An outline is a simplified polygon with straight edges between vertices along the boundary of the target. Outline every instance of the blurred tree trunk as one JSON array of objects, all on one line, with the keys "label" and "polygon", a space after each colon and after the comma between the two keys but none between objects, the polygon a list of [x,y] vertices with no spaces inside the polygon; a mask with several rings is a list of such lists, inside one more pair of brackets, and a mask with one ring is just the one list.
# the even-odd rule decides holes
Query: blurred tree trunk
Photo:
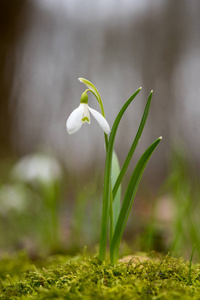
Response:
[{"label": "blurred tree trunk", "polygon": [[10,105],[10,101],[14,77],[15,59],[15,48],[22,34],[23,34],[21,26],[21,19],[24,14],[25,10],[24,10],[27,0],[1,0],[0,3],[0,156],[7,156],[13,152],[12,149],[11,137],[12,131],[12,121],[14,116],[14,112]]}]

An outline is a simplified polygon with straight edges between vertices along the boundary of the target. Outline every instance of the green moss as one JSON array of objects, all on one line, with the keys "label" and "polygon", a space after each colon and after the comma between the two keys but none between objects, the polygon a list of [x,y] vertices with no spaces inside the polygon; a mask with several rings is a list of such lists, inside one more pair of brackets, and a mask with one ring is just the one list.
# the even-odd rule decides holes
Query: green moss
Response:
[{"label": "green moss", "polygon": [[45,260],[30,261],[24,253],[12,258],[2,258],[0,262],[0,299],[77,299],[125,299],[146,299],[160,300],[177,299],[200,299],[200,265],[192,265],[191,272],[191,280],[189,280],[189,262],[185,262],[181,259],[172,258],[168,255],[160,259],[151,259],[139,262],[135,264],[131,261],[128,263],[120,263],[114,266],[106,264],[100,264],[96,257],[91,257],[79,256],[71,258],[66,256],[58,256],[50,257]]}]

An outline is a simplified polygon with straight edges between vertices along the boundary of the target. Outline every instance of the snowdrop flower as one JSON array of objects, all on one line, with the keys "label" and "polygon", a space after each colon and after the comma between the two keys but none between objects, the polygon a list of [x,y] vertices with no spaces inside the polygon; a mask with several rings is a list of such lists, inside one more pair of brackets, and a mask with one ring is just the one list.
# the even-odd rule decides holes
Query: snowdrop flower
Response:
[{"label": "snowdrop flower", "polygon": [[13,211],[21,213],[25,211],[28,207],[27,199],[30,199],[30,195],[28,190],[23,186],[19,184],[6,184],[0,187],[0,215],[5,215],[8,213]]},{"label": "snowdrop flower", "polygon": [[37,153],[39,154],[31,154],[27,155],[21,159],[17,162],[12,171],[12,176],[14,179],[18,179],[25,182],[29,182],[34,184],[40,183],[49,184],[60,179],[62,175],[62,171],[60,166],[57,160],[53,156],[46,154],[48,155]]},{"label": "snowdrop flower", "polygon": [[79,107],[74,110],[70,115],[66,123],[67,133],[72,134],[76,132],[81,128],[82,124],[86,123],[90,124],[90,113],[91,113],[106,134],[110,134],[110,127],[108,123],[102,114],[88,106],[88,96],[86,91],[82,94]]}]

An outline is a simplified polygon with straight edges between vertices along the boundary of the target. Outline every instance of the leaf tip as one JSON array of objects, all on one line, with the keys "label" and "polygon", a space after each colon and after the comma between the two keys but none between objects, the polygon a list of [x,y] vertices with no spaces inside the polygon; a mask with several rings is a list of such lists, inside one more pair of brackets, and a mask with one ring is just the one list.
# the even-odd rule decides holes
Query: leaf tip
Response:
[{"label": "leaf tip", "polygon": [[161,136],[157,139],[162,140],[162,136]]}]

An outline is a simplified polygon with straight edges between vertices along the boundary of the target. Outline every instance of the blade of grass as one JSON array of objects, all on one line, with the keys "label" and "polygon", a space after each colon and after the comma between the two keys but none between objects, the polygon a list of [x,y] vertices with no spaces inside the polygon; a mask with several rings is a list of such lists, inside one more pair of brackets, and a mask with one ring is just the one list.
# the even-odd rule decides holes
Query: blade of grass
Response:
[{"label": "blade of grass", "polygon": [[109,211],[110,189],[111,170],[112,158],[114,142],[118,126],[123,115],[126,110],[130,104],[139,92],[140,92],[141,88],[139,88],[126,102],[123,106],[116,118],[111,131],[107,149],[105,167],[104,183],[103,200],[102,216],[101,227],[100,243],[99,248],[99,257],[100,261],[104,261],[105,259],[106,254],[107,238],[108,233]]},{"label": "blade of grass", "polygon": [[161,136],[151,144],[149,148],[145,151],[139,160],[134,170],[128,185],[120,213],[114,233],[110,248],[110,256],[111,264],[115,264],[118,258],[118,252],[120,243],[125,227],[135,196],[138,186],[145,168],[150,157],[157,146],[161,140]]},{"label": "blade of grass", "polygon": [[189,266],[189,270],[188,283],[190,286],[192,283],[191,271],[192,269],[192,261],[194,253],[196,246],[194,243],[192,251],[190,258]]},{"label": "blade of grass", "polygon": [[115,199],[116,194],[118,189],[125,174],[129,164],[133,155],[140,138],[144,128],[148,114],[151,102],[153,91],[151,91],[149,95],[141,121],[136,135],[132,145],[127,156],[125,161],[122,167],[119,175],[113,187],[113,198]]}]

